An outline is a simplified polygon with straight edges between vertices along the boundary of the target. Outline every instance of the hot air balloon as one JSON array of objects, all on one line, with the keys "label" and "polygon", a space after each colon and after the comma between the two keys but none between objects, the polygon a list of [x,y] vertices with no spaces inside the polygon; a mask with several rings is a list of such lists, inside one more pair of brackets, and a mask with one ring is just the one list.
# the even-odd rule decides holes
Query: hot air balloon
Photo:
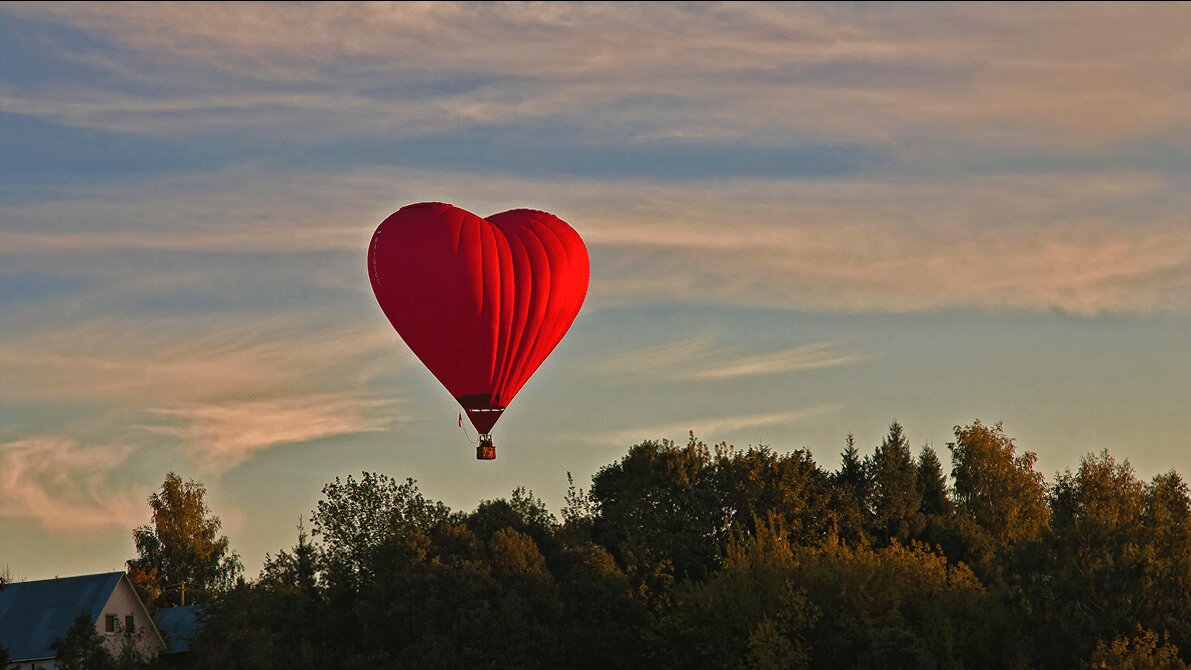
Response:
[{"label": "hot air balloon", "polygon": [[540,210],[516,209],[482,218],[446,203],[417,203],[402,208],[383,221],[373,235],[368,255],[369,277],[379,305],[400,337],[459,403],[479,434],[477,459],[495,459],[491,430],[518,392],[558,344],[575,319],[585,298],[589,280],[589,258],[579,234],[560,218]]}]

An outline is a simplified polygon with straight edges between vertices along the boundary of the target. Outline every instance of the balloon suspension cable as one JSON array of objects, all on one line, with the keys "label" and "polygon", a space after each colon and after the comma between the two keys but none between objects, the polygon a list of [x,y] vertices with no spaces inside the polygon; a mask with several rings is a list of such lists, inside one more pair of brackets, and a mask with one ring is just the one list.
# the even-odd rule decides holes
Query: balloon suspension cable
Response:
[{"label": "balloon suspension cable", "polygon": [[460,429],[466,437],[468,444],[473,446],[477,444],[477,438],[471,437],[465,424],[462,419],[462,415],[460,415],[459,425]]}]

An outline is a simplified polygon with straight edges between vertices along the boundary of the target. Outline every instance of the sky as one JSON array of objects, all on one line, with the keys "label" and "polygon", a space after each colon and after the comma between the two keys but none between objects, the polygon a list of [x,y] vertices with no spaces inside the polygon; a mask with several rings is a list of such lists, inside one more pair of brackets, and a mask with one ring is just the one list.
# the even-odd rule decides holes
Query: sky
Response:
[{"label": "sky", "polygon": [[[898,420],[916,449],[928,443],[943,454],[957,424],[1001,422],[1048,478],[1105,448],[1146,478],[1172,469],[1191,474],[1191,442],[1184,431],[1191,385],[1191,10],[1186,3],[1012,4],[736,3],[331,4],[7,3],[0,5],[0,568],[27,579],[116,570],[134,554],[130,529],[150,520],[146,500],[171,470],[200,482],[251,576],[269,553],[290,547],[327,481],[366,471],[416,479],[424,495],[464,511],[525,485],[558,511],[571,473],[579,487],[641,440],[663,438],[811,450],[819,464],[834,470],[848,432],[867,453]],[[593,264],[589,296],[571,331],[518,396],[494,432],[499,459],[481,463],[456,423],[459,407],[390,328],[371,292],[364,262],[371,233],[395,209],[419,201],[447,201],[482,216],[519,206],[551,211],[583,235]]]}]

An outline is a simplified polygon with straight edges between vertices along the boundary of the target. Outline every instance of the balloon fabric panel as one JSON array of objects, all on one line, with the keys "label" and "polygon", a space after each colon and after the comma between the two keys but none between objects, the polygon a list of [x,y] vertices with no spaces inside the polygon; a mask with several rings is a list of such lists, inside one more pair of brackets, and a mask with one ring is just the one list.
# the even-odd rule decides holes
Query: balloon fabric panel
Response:
[{"label": "balloon fabric panel", "polygon": [[512,210],[483,219],[458,208],[438,202],[406,206],[386,219],[375,232],[369,254],[370,279],[383,312],[414,353],[464,407],[470,420],[481,433],[488,433],[507,406],[567,332],[583,303],[589,279],[589,260],[581,239],[569,225],[551,214],[532,210]]}]

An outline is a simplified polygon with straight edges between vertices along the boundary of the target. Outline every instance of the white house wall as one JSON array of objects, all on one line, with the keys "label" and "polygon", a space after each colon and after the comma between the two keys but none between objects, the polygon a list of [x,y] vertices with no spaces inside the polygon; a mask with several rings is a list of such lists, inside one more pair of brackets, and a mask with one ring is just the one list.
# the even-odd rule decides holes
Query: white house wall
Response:
[{"label": "white house wall", "polygon": [[115,655],[119,653],[124,637],[118,633],[107,633],[104,628],[107,615],[116,614],[120,631],[125,627],[126,616],[133,615],[137,634],[139,651],[147,658],[154,658],[165,649],[162,639],[150,617],[127,578],[122,575],[96,622],[96,628],[105,638],[108,649]]}]

